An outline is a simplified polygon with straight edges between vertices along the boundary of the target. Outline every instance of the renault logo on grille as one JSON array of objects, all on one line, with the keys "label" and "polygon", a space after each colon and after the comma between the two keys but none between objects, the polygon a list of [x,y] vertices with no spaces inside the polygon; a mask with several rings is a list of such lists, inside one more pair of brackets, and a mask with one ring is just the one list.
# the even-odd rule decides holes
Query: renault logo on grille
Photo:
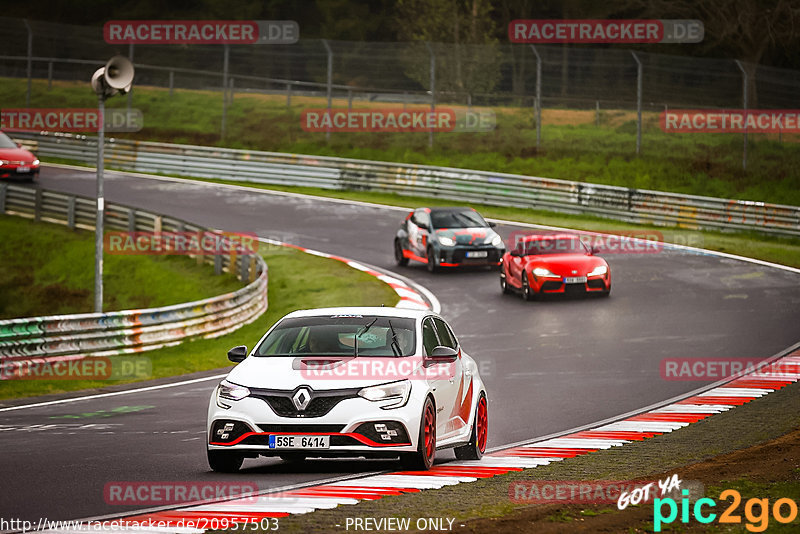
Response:
[{"label": "renault logo on grille", "polygon": [[295,407],[298,411],[302,411],[306,409],[311,400],[311,396],[309,390],[306,388],[300,388],[292,397],[292,401]]}]

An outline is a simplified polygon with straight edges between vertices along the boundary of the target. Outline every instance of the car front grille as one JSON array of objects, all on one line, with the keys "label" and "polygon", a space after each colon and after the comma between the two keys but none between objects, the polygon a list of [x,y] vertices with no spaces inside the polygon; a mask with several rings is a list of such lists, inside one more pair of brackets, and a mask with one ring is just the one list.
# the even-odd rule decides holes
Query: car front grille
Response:
[{"label": "car front grille", "polygon": [[268,404],[275,414],[281,417],[304,418],[310,418],[321,417],[327,414],[337,405],[344,400],[357,397],[357,393],[360,388],[335,390],[315,391],[307,387],[311,398],[305,409],[299,411],[291,398],[300,388],[291,391],[250,388],[251,392],[250,396],[262,400]]}]

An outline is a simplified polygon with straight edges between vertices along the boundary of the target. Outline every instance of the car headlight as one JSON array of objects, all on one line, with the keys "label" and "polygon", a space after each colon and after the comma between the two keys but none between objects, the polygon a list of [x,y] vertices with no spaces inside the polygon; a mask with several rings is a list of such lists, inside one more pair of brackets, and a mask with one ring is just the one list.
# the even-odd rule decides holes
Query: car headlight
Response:
[{"label": "car headlight", "polygon": [[503,247],[503,242],[502,238],[498,235],[496,235],[492,240],[491,242],[492,246],[499,248]]},{"label": "car headlight", "polygon": [[606,274],[608,270],[606,266],[604,265],[600,265],[596,267],[587,275],[590,276],[597,276],[604,275]]},{"label": "car headlight", "polygon": [[40,160],[36,159],[34,159],[32,163],[32,166],[39,166],[40,162]]},{"label": "car headlight", "polygon": [[368,387],[361,389],[358,393],[359,396],[373,402],[384,401],[393,401],[380,407],[383,409],[389,409],[402,407],[407,403],[410,395],[411,385],[409,379],[396,382]]},{"label": "car headlight", "polygon": [[9,162],[2,160],[0,160],[0,166],[3,166],[8,164]]},{"label": "car headlight", "polygon": [[455,239],[445,236],[438,236],[438,240],[441,245],[450,247],[451,246],[455,246],[456,242]]},{"label": "car headlight", "polygon": [[561,278],[560,276],[554,273],[548,269],[541,267],[537,267],[532,270],[534,275],[538,277],[551,278]]},{"label": "car headlight", "polygon": [[219,385],[217,391],[217,405],[223,408],[227,409],[231,407],[230,405],[223,403],[221,399],[236,401],[240,400],[246,397],[250,394],[250,390],[248,388],[230,382],[224,379]]}]

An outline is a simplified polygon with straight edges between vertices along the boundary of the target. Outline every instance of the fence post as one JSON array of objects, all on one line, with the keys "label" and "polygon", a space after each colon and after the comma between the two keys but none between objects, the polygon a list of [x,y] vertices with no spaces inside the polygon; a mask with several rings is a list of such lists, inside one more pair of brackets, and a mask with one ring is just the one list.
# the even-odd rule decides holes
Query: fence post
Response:
[{"label": "fence post", "polygon": [[642,103],[643,81],[643,66],[635,51],[630,51],[637,64],[637,127],[636,150],[636,154],[639,155],[641,150],[642,128]]},{"label": "fence post", "polygon": [[223,78],[222,91],[223,103],[222,114],[221,135],[221,139],[225,139],[226,127],[227,101],[226,94],[226,90],[228,82],[229,49],[229,45],[224,43],[223,47],[224,51],[223,64]]},{"label": "fence post", "polygon": [[[430,55],[430,72],[429,77],[430,81],[431,103],[431,112],[435,114],[435,107],[436,103],[435,94],[435,75],[436,63],[435,54],[430,43],[426,41],[425,43]],[[433,147],[434,132],[432,128],[429,132],[429,148]]]},{"label": "fence post", "polygon": [[287,82],[286,87],[287,87],[286,96],[287,100],[286,101],[286,105],[287,107],[291,107],[292,90],[292,84]]},{"label": "fence post", "polygon": [[67,203],[67,225],[69,229],[74,230],[75,228],[75,218],[76,196],[69,196]]},{"label": "fence post", "polygon": [[535,103],[536,137],[536,144],[537,150],[540,146],[541,140],[541,58],[535,46],[531,44],[531,48],[536,58],[537,63],[536,66],[536,92]]},{"label": "fence post", "polygon": [[169,74],[169,96],[171,97],[173,96],[174,80],[174,71],[170,69]]},{"label": "fence post", "polygon": [[743,110],[745,114],[745,120],[743,138],[743,148],[742,169],[746,171],[747,163],[747,151],[748,145],[747,122],[748,98],[748,75],[742,64],[739,60],[734,60],[736,64],[742,73],[743,77],[743,87],[742,91],[743,99]]},{"label": "fence post", "polygon": [[221,254],[218,253],[214,255],[214,274],[217,275],[221,275],[223,267]]},{"label": "fence post", "polygon": [[[326,85],[327,101],[327,106],[329,118],[330,119],[332,103],[332,85],[333,63],[333,52],[327,40],[323,38],[322,42],[327,52],[327,81]],[[330,126],[326,130],[326,141],[330,141]]]},{"label": "fence post", "polygon": [[596,110],[595,119],[596,127],[599,127],[600,121],[600,105],[599,100],[596,100]]},{"label": "fence post", "polygon": [[[127,116],[130,117],[130,115],[132,104],[132,86],[127,92]],[[133,63],[134,61],[134,43],[129,43],[128,59]]]},{"label": "fence post", "polygon": [[26,69],[27,79],[26,108],[30,108],[31,102],[32,80],[32,60],[33,34],[32,29],[27,19],[22,20],[27,30],[27,64]]},{"label": "fence post", "polygon": [[247,256],[241,254],[240,258],[240,262],[239,277],[242,282],[246,282],[249,277],[249,270],[250,262]]}]

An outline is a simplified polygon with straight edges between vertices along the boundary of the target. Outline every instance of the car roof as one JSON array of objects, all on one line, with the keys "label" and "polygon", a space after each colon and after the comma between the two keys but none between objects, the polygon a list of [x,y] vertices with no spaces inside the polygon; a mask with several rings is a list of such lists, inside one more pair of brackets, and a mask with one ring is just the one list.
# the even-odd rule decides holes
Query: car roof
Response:
[{"label": "car roof", "polygon": [[286,318],[306,317],[340,315],[361,315],[418,319],[422,319],[427,315],[437,315],[429,310],[392,307],[332,307],[328,308],[322,308],[298,310],[287,314]]}]

